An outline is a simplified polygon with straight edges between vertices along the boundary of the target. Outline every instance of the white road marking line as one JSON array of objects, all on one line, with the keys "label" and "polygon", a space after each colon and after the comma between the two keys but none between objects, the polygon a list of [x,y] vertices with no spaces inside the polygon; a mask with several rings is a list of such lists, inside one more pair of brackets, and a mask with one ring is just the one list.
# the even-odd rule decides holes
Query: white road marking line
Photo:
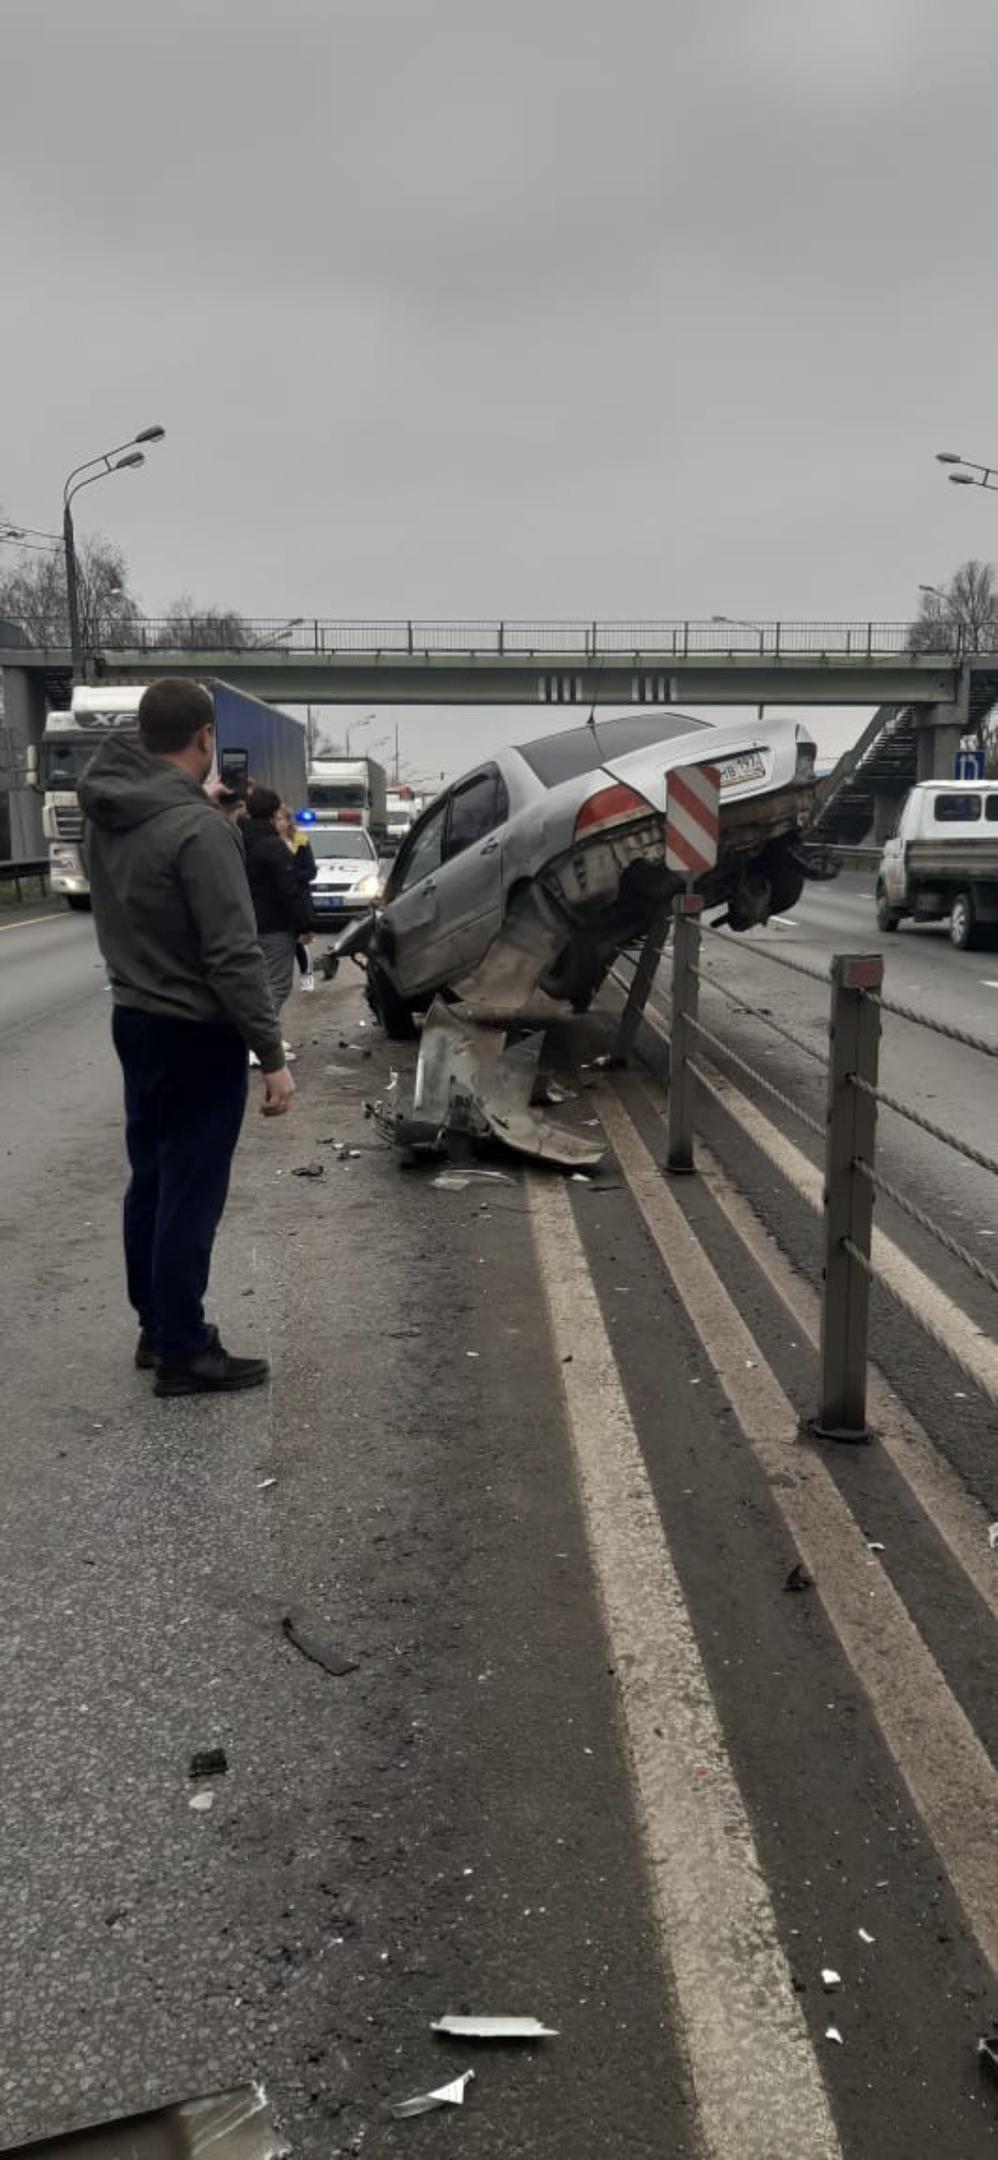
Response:
[{"label": "white road marking line", "polygon": [[727,1753],[703,1664],[655,1503],[565,1187],[530,1178],[531,1223],[558,1356],[573,1360],[560,1368],[592,1554],[620,1687],[665,1962],[674,1979],[681,2039],[688,2051],[706,2150],[712,2160],[772,2160],[773,2153],[806,2153],[810,2160],[840,2160],[841,2150],[817,2063],[785,1960],[748,1820]]},{"label": "white road marking line", "polygon": [[998,991],[998,980],[988,979],[981,979],[981,986]]},{"label": "white road marking line", "polygon": [[795,928],[799,926],[796,918],[780,917],[770,917],[770,922],[781,928]]},{"label": "white road marking line", "polygon": [[678,1296],[722,1385],[741,1428],[769,1477],[773,1501],[795,1542],[802,1563],[812,1576],[847,1659],[869,1699],[876,1722],[936,1848],[983,1955],[998,1973],[998,1773],[886,1573],[870,1576],[868,1542],[817,1450],[806,1450],[788,1437],[798,1429],[795,1413],[617,1095],[601,1088],[598,1100],[608,1138]]},{"label": "white road marking line", "polygon": [[[919,1322],[925,1322],[951,1344],[954,1356],[969,1370],[980,1389],[998,1403],[998,1344],[884,1233],[875,1227],[872,1240],[872,1258],[877,1271]],[[708,1094],[735,1120],[814,1211],[823,1213],[823,1175],[792,1141],[716,1067],[699,1058]],[[646,1010],[645,1021],[661,1038],[668,1040],[667,1030]]]},{"label": "white road marking line", "polygon": [[66,918],[60,914],[53,913],[42,917],[24,919],[15,923],[0,924],[0,933],[23,929],[49,922],[65,922]]},{"label": "white road marking line", "polygon": [[[998,1617],[998,1575],[987,1543],[988,1511],[971,1496],[956,1472],[934,1446],[923,1428],[896,1396],[881,1373],[871,1367],[868,1383],[868,1409],[881,1445],[915,1497],[929,1521],[997,1621]],[[816,1350],[820,1336],[820,1301],[815,1291],[794,1271],[746,1198],[732,1185],[719,1161],[701,1141],[697,1143],[698,1164],[703,1180],[722,1213],[787,1310],[796,1328]]]}]

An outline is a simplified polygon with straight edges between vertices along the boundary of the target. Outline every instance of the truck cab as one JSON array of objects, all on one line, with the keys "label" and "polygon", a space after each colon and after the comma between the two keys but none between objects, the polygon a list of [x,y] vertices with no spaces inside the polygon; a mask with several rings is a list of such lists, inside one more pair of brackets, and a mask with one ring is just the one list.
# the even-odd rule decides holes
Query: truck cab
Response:
[{"label": "truck cab", "polygon": [[885,845],[878,870],[876,896],[878,923],[882,931],[893,932],[905,918],[926,922],[949,920],[951,943],[964,951],[998,930],[998,780],[922,782],[912,788],[902,804],[895,832]]}]

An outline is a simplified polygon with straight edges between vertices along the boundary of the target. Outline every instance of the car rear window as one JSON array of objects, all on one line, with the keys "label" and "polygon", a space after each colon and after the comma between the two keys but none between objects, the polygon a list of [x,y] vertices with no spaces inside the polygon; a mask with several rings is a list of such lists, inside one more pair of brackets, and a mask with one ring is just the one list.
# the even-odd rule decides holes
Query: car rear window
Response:
[{"label": "car rear window", "polygon": [[605,721],[597,719],[596,727],[580,726],[516,747],[537,778],[548,788],[596,771],[609,761],[699,731],[710,731],[710,723],[681,714],[667,715],[656,713],[636,713]]},{"label": "car rear window", "polygon": [[978,822],[982,814],[982,797],[977,794],[965,794],[948,793],[936,795],[934,805],[934,815],[937,822]]}]

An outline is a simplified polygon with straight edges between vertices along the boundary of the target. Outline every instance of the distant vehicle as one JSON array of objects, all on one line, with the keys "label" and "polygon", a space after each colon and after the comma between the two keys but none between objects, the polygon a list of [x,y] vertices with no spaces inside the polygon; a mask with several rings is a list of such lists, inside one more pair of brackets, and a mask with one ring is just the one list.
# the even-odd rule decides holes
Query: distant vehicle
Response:
[{"label": "distant vehicle", "polygon": [[377,850],[372,834],[366,829],[303,823],[302,832],[311,845],[316,859],[317,875],[309,889],[314,911],[320,919],[345,920],[368,911],[381,892],[382,880]]},{"label": "distant vehicle", "polygon": [[395,853],[412,827],[424,806],[426,798],[407,785],[388,788],[386,805],[388,838],[391,851]]},{"label": "distant vehicle", "polygon": [[379,848],[388,840],[387,780],[384,768],[373,759],[331,757],[312,760],[308,768],[307,805],[315,811],[317,823],[364,827],[371,831]]},{"label": "distant vehicle", "polygon": [[721,767],[722,790],[719,864],[698,886],[711,904],[727,904],[730,926],[742,931],[789,907],[798,898],[807,869],[797,846],[812,805],[814,743],[800,723],[781,719],[722,728],[671,712],[641,713],[563,732],[505,750],[451,786],[426,809],[399,850],[385,886],[382,906],[351,940],[351,949],[367,949],[368,998],[391,1037],[412,1033],[414,1014],[444,988],[509,1019],[527,1007],[537,991],[584,1011],[622,948],[643,936],[680,881],[665,868],[664,817],[669,769],[709,761]]},{"label": "distant vehicle", "polygon": [[[78,779],[108,730],[131,739],[137,739],[137,714],[143,686],[96,688],[75,686],[69,710],[48,714],[41,747],[40,782],[43,793],[43,830],[49,842],[50,886],[75,911],[90,908],[89,883],[81,852],[83,821],[77,794]],[[222,682],[206,683],[214,704],[216,773],[240,792],[249,778],[276,790],[283,801],[299,802],[305,783],[305,740],[303,727],[288,714]]]},{"label": "distant vehicle", "polygon": [[959,949],[966,950],[998,931],[998,781],[965,782],[952,780],[920,782],[910,790],[901,808],[896,832],[884,847],[876,883],[877,920],[881,931],[894,932],[906,916],[918,921],[949,920],[950,941]]}]

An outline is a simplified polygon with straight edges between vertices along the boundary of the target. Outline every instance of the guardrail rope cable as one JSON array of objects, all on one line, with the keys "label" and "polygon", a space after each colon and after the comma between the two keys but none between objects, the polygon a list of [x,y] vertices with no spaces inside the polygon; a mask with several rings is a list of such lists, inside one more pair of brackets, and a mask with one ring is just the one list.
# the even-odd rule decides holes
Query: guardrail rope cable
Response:
[{"label": "guardrail rope cable", "polygon": [[[918,1312],[918,1324],[950,1361],[955,1364],[974,1384],[977,1390],[981,1391],[981,1375],[924,1309]],[[842,1249],[855,1261],[875,1285],[888,1293],[907,1318],[911,1319],[911,1309],[901,1291],[888,1279],[880,1275],[873,1263],[858,1249],[849,1237],[842,1239]]]},{"label": "guardrail rope cable", "polygon": [[849,1081],[856,1089],[902,1117],[941,1143],[990,1174],[998,1176],[998,1160],[950,1133],[888,1092],[872,1085],[855,1074],[849,1074]]},{"label": "guardrail rope cable", "polygon": [[[724,1057],[741,1069],[797,1120],[824,1142],[826,1134],[825,1126],[812,1117],[764,1075],[742,1058],[698,1020],[687,1014],[685,1023]],[[691,1060],[695,1073],[708,1086],[713,1086],[712,1078]]]},{"label": "guardrail rope cable", "polygon": [[760,1009],[753,1006],[733,992],[710,971],[702,970],[694,965],[690,970],[701,983],[707,984],[740,1010],[778,1034],[792,1046],[825,1067],[827,1063],[827,1047],[820,1050]]},{"label": "guardrail rope cable", "polygon": [[931,1018],[925,1014],[876,992],[867,992],[871,1002],[879,1005],[882,1010],[994,1058],[998,1058],[998,1042],[983,1038],[949,1023]]},{"label": "guardrail rope cable", "polygon": [[960,1261],[991,1290],[998,1293],[998,1276],[957,1241],[940,1225],[888,1179],[858,1158],[854,1166],[858,1173],[872,1186],[876,1193],[883,1194],[929,1234],[955,1258]]}]

